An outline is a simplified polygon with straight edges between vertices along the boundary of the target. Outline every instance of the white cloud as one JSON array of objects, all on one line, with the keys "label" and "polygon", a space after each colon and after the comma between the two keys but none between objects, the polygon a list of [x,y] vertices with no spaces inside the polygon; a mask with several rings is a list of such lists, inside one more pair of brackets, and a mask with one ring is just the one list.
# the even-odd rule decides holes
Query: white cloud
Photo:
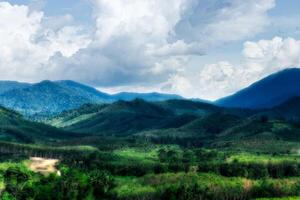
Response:
[{"label": "white cloud", "polygon": [[195,93],[195,88],[190,79],[181,74],[173,74],[175,75],[171,75],[168,80],[162,87],[162,91],[167,91],[171,93],[178,93],[187,97],[193,97],[193,96]]},{"label": "white cloud", "polygon": [[199,1],[195,0],[193,3],[188,12],[183,18],[177,26],[177,36],[183,38],[187,41],[197,41],[200,47],[207,48],[218,45],[221,43],[239,40],[252,36],[263,31],[270,22],[267,12],[275,6],[275,0],[232,0],[205,0]]},{"label": "white cloud", "polygon": [[200,72],[198,76],[200,89],[201,93],[204,94],[209,95],[210,99],[214,99],[219,97],[221,95],[225,95],[231,92],[232,84],[233,77],[238,70],[234,68],[231,64],[225,61],[222,61],[216,64],[209,64],[205,65],[203,69]]},{"label": "white cloud", "polygon": [[208,64],[206,65],[198,71],[190,74],[183,73],[181,72],[177,74],[170,77],[166,85],[163,89],[165,89],[174,92],[178,92],[183,95],[187,97],[200,97],[204,99],[210,99],[210,100],[219,98],[220,96],[224,96],[228,94],[233,92],[236,88],[236,75],[241,73],[240,70],[226,61],[221,61],[215,64]]},{"label": "white cloud", "polygon": [[[187,96],[215,98],[233,90],[235,84],[230,82],[236,74],[237,69],[228,62],[220,62],[214,65],[206,65],[195,72],[190,68],[188,61],[191,55],[203,55],[208,50],[223,43],[244,39],[263,31],[270,22],[266,12],[274,6],[274,0],[163,0],[92,0],[94,27],[88,34],[84,33],[85,27],[71,26],[73,18],[71,15],[54,16],[44,16],[43,12],[26,6],[14,5],[4,2],[0,2],[0,53],[0,65],[1,73],[0,78],[33,81],[46,78],[53,79],[72,79],[92,84],[99,87],[136,88],[161,88],[162,91],[182,94]],[[258,46],[252,45],[245,53],[253,57],[257,66],[261,66],[261,63],[256,63],[257,58],[261,53]]]},{"label": "white cloud", "polygon": [[166,39],[171,32],[173,28],[180,19],[181,13],[187,0],[167,0],[163,1],[157,0],[148,0],[144,1],[136,0],[116,0],[112,1],[108,0],[94,0],[95,10],[98,11],[94,13],[96,20],[97,31],[96,33],[97,39],[100,45],[103,46],[107,45],[110,41],[123,35],[130,37],[134,37],[138,43],[144,43],[145,45],[158,43],[162,44],[166,43]]},{"label": "white cloud", "polygon": [[[93,40],[89,48],[80,51],[69,59],[59,59],[59,65],[54,59],[55,68],[66,68],[64,75],[68,78],[76,77],[76,79],[99,86],[106,86],[143,85],[143,87],[170,83],[172,78],[189,70],[187,63],[190,55],[203,55],[208,47],[229,41],[242,39],[262,31],[268,23],[268,18],[266,12],[274,6],[274,0],[266,0],[262,3],[258,0],[250,1],[235,0],[231,1],[225,0],[211,1],[205,0],[201,1],[195,0],[168,0],[164,1],[156,0],[116,0],[112,1],[106,0],[93,0],[94,10],[93,15],[95,22],[95,33],[92,38]],[[176,91],[173,86],[172,91],[183,94],[182,90]]]},{"label": "white cloud", "polygon": [[[245,87],[262,78],[288,67],[300,67],[300,41],[293,38],[287,38],[275,37],[270,40],[262,40],[255,42],[248,41],[244,43],[244,48],[242,53],[243,57],[243,60],[240,65],[236,66],[225,61],[219,62],[215,64],[209,64],[204,66],[199,73],[199,81],[193,84],[193,88],[198,91],[196,95],[207,99],[216,99],[234,92]],[[184,77],[187,79],[191,79],[191,77]]]},{"label": "white cloud", "polygon": [[244,52],[243,50],[244,55],[248,61],[263,65],[270,65],[268,69],[272,70],[282,67],[292,66],[296,66],[300,64],[300,41],[293,38],[288,38],[284,39],[280,37],[275,37],[271,40],[261,40],[257,42],[246,42],[244,45]]},{"label": "white cloud", "polygon": [[80,32],[80,28],[69,26],[67,26],[62,28],[57,31],[49,30],[46,31],[46,37],[48,41],[48,48],[53,52],[59,52],[65,57],[70,57],[75,54],[78,50],[82,48],[86,48],[90,42],[86,35],[81,35],[77,33]]},{"label": "white cloud", "polygon": [[35,11],[31,11],[28,6],[12,5],[6,2],[0,2],[0,64],[1,73],[0,78],[5,79],[30,80],[31,81],[38,80],[44,77],[47,77],[47,66],[50,58],[57,53],[60,53],[65,56],[70,56],[77,52],[81,47],[86,47],[89,41],[86,36],[78,34],[78,28],[69,26],[56,30],[49,29],[42,24],[44,17],[43,12]]}]

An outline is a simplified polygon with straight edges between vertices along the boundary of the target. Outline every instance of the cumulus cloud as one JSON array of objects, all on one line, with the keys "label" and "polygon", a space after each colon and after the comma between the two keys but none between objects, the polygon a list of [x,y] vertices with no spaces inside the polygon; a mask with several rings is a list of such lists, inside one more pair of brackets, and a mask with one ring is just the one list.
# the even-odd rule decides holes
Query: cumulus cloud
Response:
[{"label": "cumulus cloud", "polygon": [[[238,70],[227,62],[220,62],[216,64],[200,67],[197,73],[190,72],[189,60],[190,56],[201,56],[212,48],[224,43],[248,38],[262,31],[269,23],[267,11],[274,7],[276,0],[246,0],[142,0],[92,0],[94,26],[87,35],[84,25],[80,27],[72,25],[73,17],[67,14],[62,16],[44,16],[43,11],[26,6],[15,5],[5,2],[0,2],[0,53],[0,66],[1,72],[0,78],[35,81],[46,78],[53,79],[72,79],[91,84],[98,87],[157,88],[166,92],[178,93],[186,96],[215,98],[219,95],[218,90],[231,91],[233,87],[229,82]],[[257,47],[251,47],[253,52],[247,50],[250,56],[244,59],[250,60],[259,55]],[[215,86],[219,89],[211,91]],[[193,74],[192,78],[186,74]],[[226,83],[231,86],[226,88]]]},{"label": "cumulus cloud", "polygon": [[261,40],[257,42],[245,42],[244,47],[243,53],[245,57],[249,62],[253,62],[262,65],[271,65],[268,69],[272,70],[275,68],[299,65],[300,61],[300,42],[293,38],[288,38],[284,39],[280,37],[275,37],[270,40]]},{"label": "cumulus cloud", "polygon": [[[288,38],[274,37],[273,39],[267,40],[260,40],[256,42],[250,41],[245,42],[242,54],[243,56],[243,61],[237,66],[226,61],[222,61],[214,64],[206,64],[198,73],[199,80],[193,87],[199,89],[196,95],[208,99],[216,99],[234,92],[247,86],[258,80],[271,74],[289,67],[300,67],[300,41],[293,38]],[[186,80],[190,80],[192,77],[185,77]],[[176,80],[173,84],[177,84]]]},{"label": "cumulus cloud", "polygon": [[78,52],[70,58],[53,60],[56,69],[66,68],[64,75],[71,79],[76,74],[76,79],[99,86],[109,86],[136,85],[149,86],[166,84],[173,88],[172,92],[178,92],[182,94],[188,94],[182,90],[175,91],[178,87],[170,85],[178,76],[183,77],[184,71],[189,71],[187,61],[190,55],[203,55],[210,48],[221,43],[244,38],[260,32],[268,23],[268,18],[266,12],[274,6],[274,0],[267,0],[262,3],[258,0],[252,1],[230,0],[207,1],[191,0],[147,0],[143,1],[137,0],[117,0],[113,1],[105,0],[93,0],[95,29],[90,46]]},{"label": "cumulus cloud", "polygon": [[[77,27],[67,26],[61,29],[55,30],[43,27],[43,23],[44,16],[43,12],[36,11],[32,11],[26,6],[12,5],[6,2],[0,2],[0,52],[0,65],[1,73],[0,77],[3,79],[8,79],[27,80],[32,81],[46,76],[48,62],[51,57],[57,53],[60,53],[64,56],[69,57],[79,50],[81,48],[86,47],[90,40],[84,35],[80,35]],[[39,74],[40,70],[42,70],[43,74]]]},{"label": "cumulus cloud", "polygon": [[205,48],[212,46],[218,45],[221,43],[239,40],[256,34],[264,30],[264,28],[271,22],[266,12],[275,6],[275,0],[253,0],[249,1],[241,0],[207,0],[197,1],[192,1],[192,5],[186,14],[176,27],[177,36],[183,38],[187,41],[196,41]]},{"label": "cumulus cloud", "polygon": [[[237,89],[236,84],[238,76],[242,73],[240,69],[226,61],[221,61],[214,64],[207,64],[197,71],[189,74],[181,72],[177,74],[170,77],[168,81],[164,87],[162,87],[163,91],[179,92],[181,94],[188,97],[200,98],[212,100],[219,98],[219,97],[227,95],[233,92]],[[239,85],[241,85],[242,80],[240,80]]]}]

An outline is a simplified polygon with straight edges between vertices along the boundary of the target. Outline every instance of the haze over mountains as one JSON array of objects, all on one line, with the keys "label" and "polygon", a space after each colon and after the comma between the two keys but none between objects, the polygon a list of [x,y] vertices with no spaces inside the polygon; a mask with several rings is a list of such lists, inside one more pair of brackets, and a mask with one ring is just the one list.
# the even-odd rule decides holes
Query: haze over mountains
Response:
[{"label": "haze over mountains", "polygon": [[98,91],[94,88],[72,81],[65,80],[67,81],[43,81],[39,83],[33,84],[14,82],[6,81],[0,82],[0,105],[17,111],[27,116],[39,115],[40,116],[58,113],[64,110],[75,108],[87,103],[109,103],[120,100],[132,100],[136,98],[139,98],[151,101],[158,101],[170,99],[181,99],[182,97],[175,95],[155,93],[121,93],[112,95]]},{"label": "haze over mountains", "polygon": [[[48,80],[33,84],[10,81],[0,81],[0,105],[7,108],[12,109],[28,117],[42,118],[57,114],[65,110],[77,108],[85,104],[104,103],[112,103],[120,100],[131,101],[137,98],[153,102],[164,101],[172,99],[185,99],[178,95],[155,93],[132,93],[124,92],[116,94],[109,94],[99,91],[92,87],[73,81],[66,80],[58,81],[46,81]],[[223,107],[254,109],[268,109],[276,106],[280,109],[279,105],[295,97],[300,96],[300,69],[295,68],[291,68],[276,73],[269,76],[230,96],[220,99],[213,103],[197,99],[193,99],[194,102],[198,101],[217,105]],[[292,101],[294,105],[296,100]],[[193,112],[192,108],[189,112]],[[180,107],[181,105],[176,105]],[[287,109],[285,105],[285,110]]]},{"label": "haze over mountains", "polygon": [[291,68],[280,71],[265,78],[234,94],[216,101],[216,104],[221,106],[230,107],[249,108],[254,109],[271,108],[280,104],[294,97],[300,96],[300,68]]},{"label": "haze over mountains", "polygon": [[239,141],[263,139],[285,140],[296,139],[300,141],[300,136],[296,133],[300,126],[292,121],[300,120],[300,95],[299,91],[300,69],[288,69],[270,76],[233,95],[218,101],[214,104],[206,102],[188,100],[176,95],[153,93],[144,94],[134,93],[121,93],[113,95],[101,92],[91,87],[72,81],[44,81],[34,84],[11,82],[2,83],[10,85],[0,95],[0,103],[32,118],[36,115],[44,117],[43,121],[46,125],[28,121],[16,112],[1,108],[0,113],[1,120],[0,127],[0,135],[4,140],[33,143],[40,140],[46,141],[75,140],[79,139],[81,144],[88,137],[140,137],[162,142],[187,142],[197,145],[204,144],[224,145],[229,141]]}]

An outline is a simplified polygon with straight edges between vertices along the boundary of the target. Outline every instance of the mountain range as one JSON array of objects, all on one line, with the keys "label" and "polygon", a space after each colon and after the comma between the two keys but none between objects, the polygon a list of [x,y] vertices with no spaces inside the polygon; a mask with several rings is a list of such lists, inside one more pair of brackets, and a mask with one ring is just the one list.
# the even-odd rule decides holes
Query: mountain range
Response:
[{"label": "mountain range", "polygon": [[[68,80],[54,81],[50,81],[46,80],[35,84],[17,82],[13,81],[0,81],[0,105],[7,108],[17,111],[27,117],[35,119],[41,119],[56,115],[66,110],[75,109],[86,104],[110,104],[121,100],[126,101],[132,101],[137,98],[152,102],[159,102],[163,104],[170,105],[170,101],[166,104],[165,101],[173,99],[181,100],[185,99],[179,95],[156,93],[133,93],[125,92],[114,94],[110,94],[102,92],[92,87],[73,81]],[[291,68],[276,73],[269,76],[232,95],[220,99],[214,102],[205,101],[200,99],[191,99],[195,106],[197,102],[203,103],[212,106],[231,108],[237,108],[265,110],[275,107],[280,110],[280,105],[294,98],[300,96],[300,69],[296,68]],[[177,112],[185,112],[189,113],[196,112],[202,112],[193,107],[191,102],[188,105],[190,110],[182,109],[186,104],[183,100],[178,107]],[[271,115],[276,115],[273,108],[272,114],[268,111],[265,112]],[[174,105],[179,102],[173,101]],[[295,100],[291,102],[295,104]]]},{"label": "mountain range", "polygon": [[168,94],[154,93],[119,93],[113,95],[101,92],[92,87],[76,82],[67,80],[61,81],[50,81],[46,80],[35,84],[23,83],[8,81],[4,81],[0,82],[0,105],[12,109],[21,113],[26,116],[39,118],[42,117],[56,114],[62,111],[79,107],[84,104],[91,103],[111,103],[120,100],[125,100],[129,101],[138,98],[144,99],[150,101],[161,101],[171,99],[182,99],[182,96]]},{"label": "mountain range", "polygon": [[291,142],[300,141],[300,126],[299,122],[300,116],[300,109],[294,110],[294,106],[300,105],[300,99],[291,99],[289,103],[285,103],[275,108],[270,109],[254,110],[226,108],[200,102],[196,102],[185,100],[169,100],[161,102],[149,102],[139,99],[132,101],[119,101],[109,104],[96,105],[94,104],[88,104],[76,109],[66,111],[43,122],[49,125],[54,126],[66,132],[70,132],[84,137],[77,139],[71,139],[70,143],[88,144],[97,138],[134,138],[165,144],[198,145],[216,146],[224,148],[233,145],[242,145],[247,144],[263,145],[267,143],[279,144],[280,141],[289,141]]},{"label": "mountain range", "polygon": [[[186,99],[176,95],[152,93],[145,94],[133,93],[123,93],[112,95],[101,92],[91,87],[72,81],[45,81],[35,84],[31,84],[12,82],[7,82],[10,86],[1,90],[0,101],[5,107],[12,108],[18,112],[2,107],[0,109],[0,137],[5,141],[26,143],[47,142],[73,142],[81,144],[88,144],[96,138],[111,137],[140,138],[160,143],[178,143],[202,145],[211,145],[222,146],[241,141],[274,140],[300,141],[298,133],[300,129],[300,99],[297,86],[300,69],[288,69],[272,75],[233,95],[213,103]],[[43,119],[39,118],[42,123],[33,122],[26,119],[17,112],[30,116],[45,114]],[[284,87],[290,88],[283,90]]]}]

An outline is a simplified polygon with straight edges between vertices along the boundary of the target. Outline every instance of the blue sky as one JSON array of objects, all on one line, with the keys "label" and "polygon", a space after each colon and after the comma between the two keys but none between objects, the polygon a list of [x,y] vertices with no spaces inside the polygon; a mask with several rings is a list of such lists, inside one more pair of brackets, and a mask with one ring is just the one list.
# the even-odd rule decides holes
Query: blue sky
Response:
[{"label": "blue sky", "polygon": [[179,94],[188,97],[195,97],[213,100],[231,94],[268,75],[291,66],[300,67],[300,1],[296,0],[154,0],[22,0],[0,0],[0,68],[1,72],[0,79],[36,82],[45,79],[57,80],[62,79],[70,79],[92,85],[107,92],[131,91],[142,92],[156,91]]}]

